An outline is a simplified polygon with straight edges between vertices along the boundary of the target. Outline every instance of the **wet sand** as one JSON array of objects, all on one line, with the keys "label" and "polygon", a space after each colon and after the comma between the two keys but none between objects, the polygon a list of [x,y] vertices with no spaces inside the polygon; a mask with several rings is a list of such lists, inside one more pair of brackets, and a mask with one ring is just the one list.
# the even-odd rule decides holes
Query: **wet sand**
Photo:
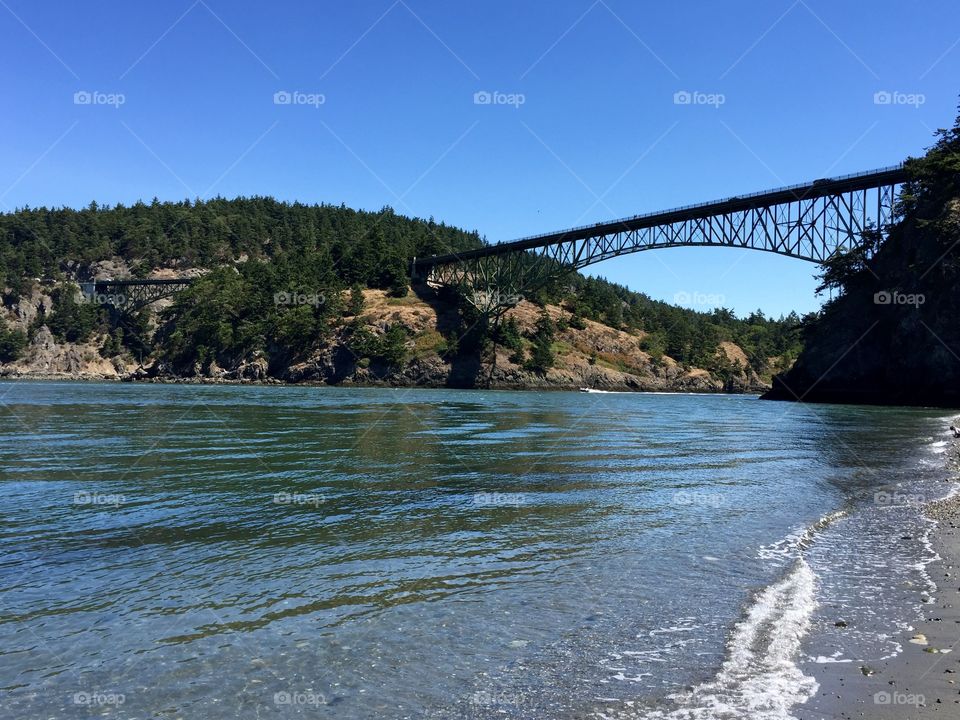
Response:
[{"label": "wet sand", "polygon": [[[914,718],[948,718],[960,720],[960,493],[947,499],[930,503],[926,509],[927,516],[939,523],[931,531],[931,544],[941,558],[928,566],[927,572],[939,589],[930,597],[925,588],[917,587],[917,602],[932,601],[924,605],[924,619],[913,624],[913,629],[897,637],[904,650],[894,658],[865,666],[859,662],[821,666],[817,674],[820,687],[814,698],[793,711],[798,720],[847,719],[908,720]],[[948,455],[944,478],[953,481],[960,473],[960,441],[954,441]]]}]

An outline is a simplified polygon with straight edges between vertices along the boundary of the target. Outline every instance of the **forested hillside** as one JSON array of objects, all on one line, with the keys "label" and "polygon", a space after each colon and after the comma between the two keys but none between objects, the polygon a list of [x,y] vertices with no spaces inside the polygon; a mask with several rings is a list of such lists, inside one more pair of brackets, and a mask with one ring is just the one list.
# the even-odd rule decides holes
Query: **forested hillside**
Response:
[{"label": "forested hillside", "polygon": [[[235,371],[255,360],[264,366],[263,375],[284,380],[292,378],[290,369],[342,345],[359,368],[372,362],[376,379],[396,377],[419,352],[414,328],[373,324],[364,313],[364,293],[380,289],[396,300],[409,293],[409,258],[479,247],[481,236],[429,220],[403,217],[386,208],[379,212],[356,211],[342,206],[290,204],[260,197],[225,200],[139,203],[131,207],[91,205],[83,210],[26,208],[0,216],[0,272],[3,278],[7,326],[0,326],[0,362],[10,362],[30,351],[39,331],[45,343],[95,344],[99,356],[150,367],[150,373],[178,377],[203,377],[215,370]],[[593,320],[634,337],[639,364],[671,362],[682,368],[706,370],[716,386],[749,385],[789,365],[799,352],[801,319],[794,315],[773,321],[758,312],[743,319],[724,309],[703,313],[672,306],[602,280],[573,274],[525,298],[536,306],[560,308],[559,323],[577,329]],[[523,331],[508,322],[502,327],[486,327],[454,298],[416,287],[418,297],[444,317],[434,349],[441,361],[457,366],[472,357],[481,366],[494,363],[496,345],[506,345],[517,366],[545,377],[565,348],[548,348],[535,363],[527,356],[537,351],[536,328]],[[174,300],[127,316],[81,300],[75,283],[94,278],[184,276],[200,277]],[[744,352],[733,359],[722,344],[733,343]],[[619,360],[612,364],[622,371],[631,363]],[[332,374],[342,380],[343,369]]]},{"label": "forested hillside", "polygon": [[376,213],[331,206],[282,203],[270,198],[255,197],[226,200],[139,203],[130,207],[91,205],[84,209],[24,209],[0,216],[0,275],[11,288],[19,288],[24,278],[63,277],[66,270],[117,257],[126,262],[134,276],[145,277],[156,267],[208,267],[231,263],[243,256],[264,261],[285,258],[294,263],[304,258],[326,273],[315,280],[384,286],[407,274],[408,258],[480,247],[481,237],[433,221],[401,217],[388,208]]}]

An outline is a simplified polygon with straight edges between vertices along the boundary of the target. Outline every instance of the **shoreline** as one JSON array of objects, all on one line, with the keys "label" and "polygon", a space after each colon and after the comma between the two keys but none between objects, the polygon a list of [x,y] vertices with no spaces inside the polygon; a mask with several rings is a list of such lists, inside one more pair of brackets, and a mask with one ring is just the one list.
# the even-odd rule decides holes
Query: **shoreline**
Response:
[{"label": "shoreline", "polygon": [[937,556],[925,569],[937,588],[924,604],[925,591],[917,587],[917,599],[923,609],[923,618],[912,623],[909,630],[892,632],[903,649],[895,656],[866,666],[858,662],[822,666],[816,678],[819,684],[816,694],[806,702],[793,708],[792,713],[799,720],[855,719],[898,720],[933,717],[960,718],[960,483],[960,440],[953,439],[948,447],[943,468],[953,486],[946,498],[929,501],[924,505],[923,514],[932,524],[925,538]]},{"label": "shoreline", "polygon": [[[232,379],[205,377],[148,376],[132,377],[30,373],[16,374],[0,374],[0,384],[21,382],[153,385],[280,387],[294,388],[299,387],[357,389],[400,389],[532,392],[577,392],[589,386],[546,380],[542,383],[508,383],[498,382],[488,385],[467,385],[409,382],[379,381],[329,383],[315,380],[290,381],[271,377],[260,379]],[[592,392],[615,394],[706,396],[751,396],[763,401],[872,407],[949,409],[956,408],[955,404],[924,403],[912,404],[899,402],[895,399],[870,401],[833,399],[829,400],[813,399],[798,400],[771,396],[769,390],[761,387],[746,387],[731,389],[647,389],[625,384],[611,384],[600,388],[589,387]],[[960,477],[960,439],[953,450],[956,455],[957,473]],[[960,426],[960,416],[955,422]]]},{"label": "shoreline", "polygon": [[[331,383],[309,380],[295,382],[272,378],[258,380],[185,377],[118,377],[48,374],[0,375],[0,383],[34,382],[53,383],[99,383],[115,385],[181,385],[204,386],[285,387],[291,388],[306,387],[338,389],[398,389],[504,391],[531,392],[577,392],[588,386],[546,381],[542,384],[521,384],[497,383],[487,386],[463,386],[451,384],[433,384],[384,382],[353,382]],[[733,390],[691,390],[687,389],[665,390],[647,390],[626,385],[611,385],[603,388],[590,388],[593,392],[620,394],[641,394],[711,396],[753,396],[759,399],[766,390],[758,388],[748,388]]]}]

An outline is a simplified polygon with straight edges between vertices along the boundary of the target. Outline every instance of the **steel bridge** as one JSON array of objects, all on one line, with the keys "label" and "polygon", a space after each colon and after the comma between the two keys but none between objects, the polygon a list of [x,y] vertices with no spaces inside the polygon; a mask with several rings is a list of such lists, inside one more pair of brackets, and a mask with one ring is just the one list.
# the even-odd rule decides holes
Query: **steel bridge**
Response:
[{"label": "steel bridge", "polygon": [[169,297],[185,289],[193,282],[193,278],[183,278],[179,279],[129,280],[97,280],[81,283],[81,291],[88,300],[98,304],[111,306],[124,313],[133,312],[149,305],[158,300]]},{"label": "steel bridge", "polygon": [[[456,290],[484,314],[498,316],[517,303],[526,294],[570,272],[618,256],[659,248],[708,246],[744,248],[769,252],[820,264],[836,253],[857,244],[863,233],[872,227],[884,231],[894,219],[897,188],[909,177],[903,165],[891,167],[744,195],[544,234],[457,253],[412,259],[411,275],[435,288],[447,287]],[[192,278],[153,280],[98,280],[82,283],[83,294],[91,301],[115,307],[119,312],[132,312],[187,288]]]},{"label": "steel bridge", "polygon": [[483,313],[498,315],[516,303],[522,295],[564,274],[618,256],[660,248],[710,246],[754,249],[818,263],[858,242],[863,232],[871,228],[883,230],[893,221],[897,187],[908,179],[903,164],[886,168],[807,183],[559,231],[457,253],[413,259],[412,274],[435,288],[448,287],[458,290]]}]

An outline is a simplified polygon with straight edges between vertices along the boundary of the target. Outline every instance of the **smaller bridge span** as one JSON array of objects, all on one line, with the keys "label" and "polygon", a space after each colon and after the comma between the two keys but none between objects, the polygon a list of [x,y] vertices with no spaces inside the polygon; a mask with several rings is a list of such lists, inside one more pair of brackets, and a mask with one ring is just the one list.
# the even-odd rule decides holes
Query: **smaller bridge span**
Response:
[{"label": "smaller bridge span", "polygon": [[177,279],[150,279],[138,280],[134,279],[122,280],[101,279],[80,283],[82,293],[88,300],[99,304],[112,306],[121,312],[133,312],[164,298],[170,297],[188,287],[193,282],[193,278],[181,278]]}]

